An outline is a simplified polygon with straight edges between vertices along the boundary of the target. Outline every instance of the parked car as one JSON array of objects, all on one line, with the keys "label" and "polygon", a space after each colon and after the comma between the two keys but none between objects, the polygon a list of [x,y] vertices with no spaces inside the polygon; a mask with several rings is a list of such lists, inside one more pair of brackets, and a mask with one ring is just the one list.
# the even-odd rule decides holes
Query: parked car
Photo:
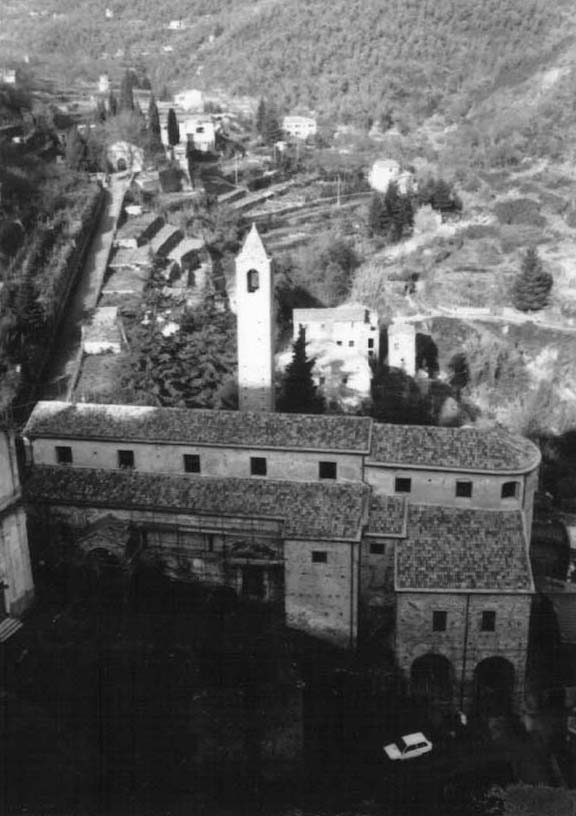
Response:
[{"label": "parked car", "polygon": [[404,760],[414,758],[422,755],[431,751],[433,746],[431,742],[420,732],[416,732],[400,737],[396,742],[384,746],[383,750],[391,760]]}]

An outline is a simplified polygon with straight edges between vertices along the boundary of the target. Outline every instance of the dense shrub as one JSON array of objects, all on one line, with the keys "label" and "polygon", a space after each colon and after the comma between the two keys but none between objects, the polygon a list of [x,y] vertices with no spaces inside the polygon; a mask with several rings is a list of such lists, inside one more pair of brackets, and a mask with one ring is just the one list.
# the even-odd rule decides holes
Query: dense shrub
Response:
[{"label": "dense shrub", "polygon": [[544,226],[546,222],[544,217],[540,213],[540,204],[535,200],[528,198],[509,198],[504,200],[497,202],[494,208],[494,212],[501,224],[510,225],[527,225],[540,227]]}]

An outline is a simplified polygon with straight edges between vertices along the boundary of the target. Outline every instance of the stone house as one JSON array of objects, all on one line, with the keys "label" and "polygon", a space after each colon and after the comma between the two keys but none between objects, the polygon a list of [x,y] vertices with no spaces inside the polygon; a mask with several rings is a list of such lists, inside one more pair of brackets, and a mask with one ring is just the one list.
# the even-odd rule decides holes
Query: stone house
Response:
[{"label": "stone house", "polygon": [[379,341],[378,318],[377,313],[360,304],[346,304],[333,308],[293,309],[293,339],[297,339],[301,326],[305,329],[306,341],[324,345],[358,350],[368,358],[378,360],[379,354]]},{"label": "stone house", "polygon": [[283,118],[282,125],[282,130],[291,137],[304,140],[308,137],[316,135],[317,131],[317,123],[315,118],[311,117],[295,115],[288,115]]},{"label": "stone house", "polygon": [[276,605],[289,625],[349,650],[367,642],[373,655],[394,648],[399,666],[413,691],[468,710],[491,702],[494,694],[513,703],[522,696],[532,584],[528,548],[539,455],[532,443],[499,429],[451,428],[381,425],[366,417],[213,411],[47,402],[37,404],[23,433],[29,462],[25,490],[34,520],[55,539],[90,543],[90,549],[110,550],[107,525],[127,524],[131,534],[117,538],[113,558],[127,570],[134,555],[155,561],[172,578],[226,588],[249,600]]}]

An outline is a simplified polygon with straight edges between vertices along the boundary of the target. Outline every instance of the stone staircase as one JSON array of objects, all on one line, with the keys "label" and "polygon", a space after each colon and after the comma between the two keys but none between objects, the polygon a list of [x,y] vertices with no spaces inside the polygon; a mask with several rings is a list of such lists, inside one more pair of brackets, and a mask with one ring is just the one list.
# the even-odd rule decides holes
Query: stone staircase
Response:
[{"label": "stone staircase", "polygon": [[4,642],[7,640],[21,628],[23,624],[18,619],[7,617],[0,621],[0,643]]}]

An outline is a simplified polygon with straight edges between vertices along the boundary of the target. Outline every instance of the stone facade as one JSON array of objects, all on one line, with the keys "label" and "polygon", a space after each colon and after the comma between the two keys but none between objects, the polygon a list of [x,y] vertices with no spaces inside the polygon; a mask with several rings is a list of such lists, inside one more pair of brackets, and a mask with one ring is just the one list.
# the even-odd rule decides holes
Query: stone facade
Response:
[{"label": "stone facade", "polygon": [[289,625],[348,649],[376,634],[383,648],[395,644],[398,663],[415,690],[444,678],[440,696],[446,704],[461,704],[469,710],[490,699],[492,685],[502,683],[512,702],[521,696],[527,645],[530,599],[534,590],[527,546],[539,453],[531,443],[499,429],[484,430],[380,425],[365,417],[200,411],[132,406],[39,403],[23,434],[30,464],[25,493],[38,522],[55,537],[63,535],[83,558],[96,549],[107,550],[128,569],[136,560],[151,560],[174,579],[226,588],[249,600],[277,605]]},{"label": "stone facade", "polygon": [[27,539],[26,519],[21,499],[21,494],[13,435],[5,429],[0,431],[0,617],[6,614],[16,616],[24,612],[33,602],[34,590]]}]

